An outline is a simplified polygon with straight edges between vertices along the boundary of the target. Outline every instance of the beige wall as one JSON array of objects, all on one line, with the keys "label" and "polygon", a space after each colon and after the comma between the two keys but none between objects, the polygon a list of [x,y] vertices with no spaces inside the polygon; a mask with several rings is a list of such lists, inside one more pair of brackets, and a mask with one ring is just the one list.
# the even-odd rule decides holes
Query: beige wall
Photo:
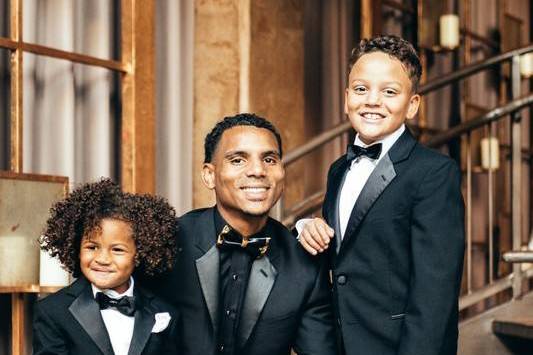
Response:
[{"label": "beige wall", "polygon": [[[281,132],[285,151],[300,145],[305,141],[304,128],[304,40],[303,15],[304,1],[235,0],[215,1],[196,1],[195,12],[194,118],[194,141],[193,145],[194,163],[193,169],[194,179],[194,207],[210,206],[214,200],[212,193],[204,188],[199,176],[203,158],[203,138],[215,123],[224,117],[242,111],[254,112],[272,121]],[[302,196],[301,184],[292,184],[285,195],[291,200]],[[287,181],[297,181],[300,177],[292,166],[287,175]]]},{"label": "beige wall", "polygon": [[213,199],[209,190],[205,189],[200,179],[200,172],[203,160],[203,140],[205,136],[216,122],[225,116],[234,114],[239,111],[239,76],[241,59],[239,49],[239,38],[242,34],[239,30],[239,24],[241,1],[237,0],[200,0],[195,2],[195,17],[194,64],[193,133],[193,207],[202,207],[213,203]]}]

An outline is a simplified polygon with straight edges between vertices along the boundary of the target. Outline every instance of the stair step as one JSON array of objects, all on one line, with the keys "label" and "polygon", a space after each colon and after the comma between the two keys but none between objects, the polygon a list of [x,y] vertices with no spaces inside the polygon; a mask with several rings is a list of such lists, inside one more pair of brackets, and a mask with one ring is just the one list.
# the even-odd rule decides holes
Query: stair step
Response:
[{"label": "stair step", "polygon": [[527,339],[533,340],[533,317],[520,317],[522,318],[495,319],[492,323],[492,329],[494,334],[498,335],[502,335]]}]

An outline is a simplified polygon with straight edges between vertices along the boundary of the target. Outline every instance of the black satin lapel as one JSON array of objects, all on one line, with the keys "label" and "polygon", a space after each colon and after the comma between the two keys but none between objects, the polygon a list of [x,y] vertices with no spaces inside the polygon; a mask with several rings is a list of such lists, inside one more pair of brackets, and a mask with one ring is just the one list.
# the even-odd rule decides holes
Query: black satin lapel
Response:
[{"label": "black satin lapel", "polygon": [[239,344],[242,348],[250,336],[254,327],[257,322],[269,296],[275,282],[277,275],[277,271],[274,266],[266,256],[253,262],[251,270],[242,312],[239,329],[241,344]]},{"label": "black satin lapel", "polygon": [[329,224],[335,231],[335,249],[338,254],[341,244],[341,238],[339,218],[339,212],[338,210],[340,194],[343,183],[349,167],[348,163],[344,160],[339,163],[332,172],[330,177],[331,181],[328,181],[328,190],[326,195],[326,199],[324,203],[324,211],[326,211],[327,216],[324,216]]},{"label": "black satin lapel", "polygon": [[210,250],[216,240],[216,233],[214,221],[214,211],[215,207],[206,209],[198,218],[196,224],[197,228],[195,228],[197,232],[195,236],[196,240],[195,241],[196,246],[204,253]]},{"label": "black satin lapel", "polygon": [[405,131],[393,145],[390,149],[388,153],[390,158],[393,163],[397,163],[403,160],[408,158],[412,150],[413,150],[417,143],[413,136],[407,127],[406,127]]},{"label": "black satin lapel", "polygon": [[203,294],[211,319],[215,334],[217,334],[218,318],[218,302],[219,280],[219,252],[215,244],[212,243],[212,247],[203,256],[196,260],[196,267]]},{"label": "black satin lapel", "polygon": [[358,198],[355,204],[348,222],[343,241],[343,245],[347,243],[352,238],[354,233],[368,211],[376,200],[395,177],[396,173],[392,162],[388,154],[383,157],[369,177]]},{"label": "black satin lapel", "polygon": [[337,255],[340,250],[342,242],[341,234],[340,219],[340,214],[339,210],[341,190],[346,178],[346,176],[349,170],[347,168],[343,174],[341,180],[338,185],[339,187],[338,194],[337,192],[334,208],[335,212],[335,216],[333,220],[333,226],[330,226],[334,229],[335,235],[335,251]]},{"label": "black satin lapel", "polygon": [[140,355],[144,349],[150,337],[152,329],[155,323],[155,316],[153,312],[149,309],[147,305],[144,305],[145,300],[141,301],[141,303],[144,306],[135,312],[135,321],[134,328],[129,350],[127,355]]},{"label": "black satin lapel", "polygon": [[104,355],[112,355],[114,354],[110,340],[97,303],[95,302],[89,283],[87,286],[79,295],[69,307],[69,311],[80,324]]}]

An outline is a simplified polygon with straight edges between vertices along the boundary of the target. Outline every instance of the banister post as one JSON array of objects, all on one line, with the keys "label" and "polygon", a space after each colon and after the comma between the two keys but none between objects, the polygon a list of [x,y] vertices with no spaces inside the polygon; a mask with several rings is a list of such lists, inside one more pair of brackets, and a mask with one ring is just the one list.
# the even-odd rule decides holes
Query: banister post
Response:
[{"label": "banister post", "polygon": [[[512,212],[512,249],[516,251],[521,249],[521,231],[522,227],[521,208],[521,140],[521,114],[519,109],[511,113],[511,131],[512,167],[511,174],[512,188],[511,192]],[[520,55],[513,55],[511,65],[511,74],[512,100],[519,99],[521,89],[520,74]],[[522,295],[522,283],[523,275],[520,264],[513,264],[513,279],[512,283],[513,293],[513,298],[518,300]]]}]

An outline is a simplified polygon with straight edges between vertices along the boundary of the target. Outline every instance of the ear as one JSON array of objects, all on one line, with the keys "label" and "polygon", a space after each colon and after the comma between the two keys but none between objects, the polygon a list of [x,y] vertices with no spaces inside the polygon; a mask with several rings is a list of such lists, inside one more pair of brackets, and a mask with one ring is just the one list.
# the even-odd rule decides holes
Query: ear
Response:
[{"label": "ear", "polygon": [[213,190],[215,187],[215,166],[211,163],[204,163],[203,165],[201,177],[204,184],[208,189]]},{"label": "ear", "polygon": [[416,94],[412,95],[409,101],[409,105],[406,116],[407,119],[411,119],[414,118],[418,111],[421,99],[420,95],[419,94]]}]

